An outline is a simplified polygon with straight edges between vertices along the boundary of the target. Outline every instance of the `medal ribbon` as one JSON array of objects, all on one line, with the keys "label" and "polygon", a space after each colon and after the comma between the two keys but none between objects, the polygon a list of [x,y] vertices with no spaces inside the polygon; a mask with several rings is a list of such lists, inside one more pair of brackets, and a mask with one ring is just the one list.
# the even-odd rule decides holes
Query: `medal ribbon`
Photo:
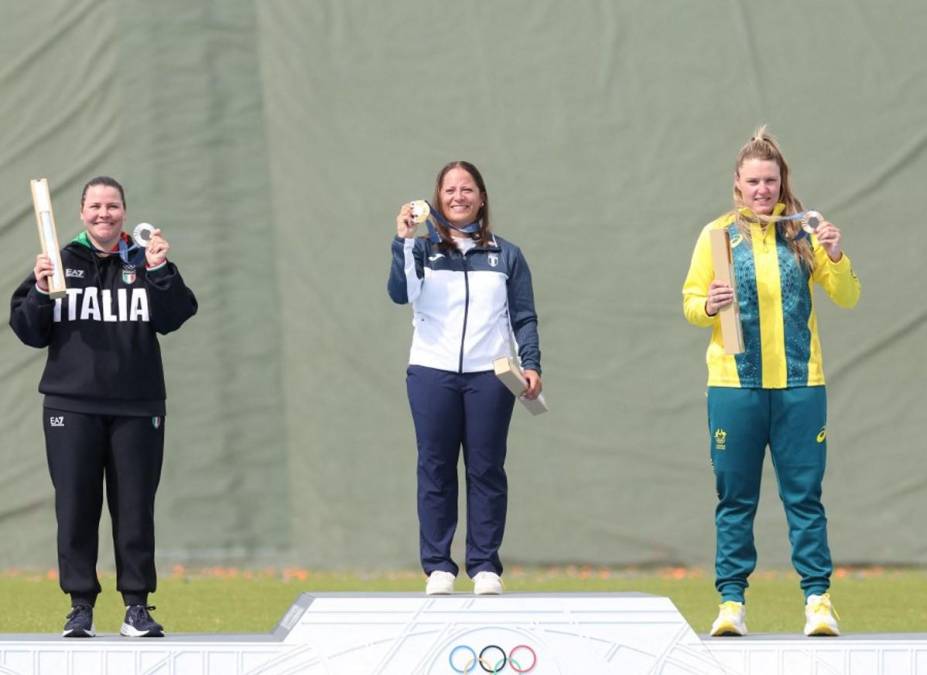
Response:
[{"label": "medal ribbon", "polygon": [[130,247],[123,238],[120,238],[118,245],[119,256],[125,264],[135,267],[141,266],[145,259],[145,248],[133,243]]},{"label": "medal ribbon", "polygon": [[479,232],[481,224],[479,220],[463,226],[456,226],[452,224],[436,209],[428,202],[424,200],[429,209],[429,213],[425,220],[429,235],[429,239],[434,243],[441,243],[441,238],[433,222],[436,221],[448,229],[452,229],[465,234],[471,235]]},{"label": "medal ribbon", "polygon": [[769,216],[760,214],[756,214],[747,207],[737,209],[736,213],[744,217],[747,221],[755,222],[776,223],[780,221],[800,221],[802,230],[795,238],[796,240],[800,239],[814,232],[818,225],[823,221],[823,217],[820,212],[812,210],[802,211],[794,214],[786,215],[774,214]]},{"label": "medal ribbon", "polygon": [[124,264],[135,267],[141,266],[145,259],[145,249],[134,243],[131,246],[126,243],[127,234],[124,238],[121,234],[116,250],[105,251],[94,246],[89,237],[86,238],[86,244],[96,253],[108,256],[117,251]]}]

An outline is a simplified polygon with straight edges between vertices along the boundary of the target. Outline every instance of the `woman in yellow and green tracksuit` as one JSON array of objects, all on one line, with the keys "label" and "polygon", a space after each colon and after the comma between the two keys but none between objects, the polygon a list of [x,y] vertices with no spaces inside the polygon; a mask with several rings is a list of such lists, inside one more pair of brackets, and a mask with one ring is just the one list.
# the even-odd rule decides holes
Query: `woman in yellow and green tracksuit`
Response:
[{"label": "woman in yellow and green tracksuit", "polygon": [[[788,523],[793,565],[799,575],[806,600],[805,635],[839,635],[828,593],[832,568],[821,489],[826,460],[826,399],[821,350],[812,291],[815,283],[839,306],[849,308],[856,304],[861,289],[848,257],[842,251],[840,229],[822,218],[815,229],[800,221],[802,206],[791,190],[788,167],[777,144],[763,126],[738,152],[734,180],[734,210],[705,226],[697,241],[683,289],[685,317],[694,325],[713,328],[707,354],[709,440],[719,502],[716,511],[716,587],[723,601],[711,635],[746,634],[744,594],[757,559],[752,526],[757,507],[765,448],[769,446]],[[718,312],[735,300],[734,288],[714,279],[709,232],[714,229],[726,229],[730,235],[734,282],[743,332],[744,352],[735,356],[724,353]]]}]

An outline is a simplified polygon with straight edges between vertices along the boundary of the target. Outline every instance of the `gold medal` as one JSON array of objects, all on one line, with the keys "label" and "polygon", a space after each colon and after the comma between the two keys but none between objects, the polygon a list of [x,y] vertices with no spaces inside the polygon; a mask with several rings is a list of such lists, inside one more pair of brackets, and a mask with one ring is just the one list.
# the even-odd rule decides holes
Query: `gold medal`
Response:
[{"label": "gold medal", "polygon": [[415,200],[410,203],[412,220],[416,224],[420,224],[426,221],[430,214],[430,208],[427,202],[423,200]]}]

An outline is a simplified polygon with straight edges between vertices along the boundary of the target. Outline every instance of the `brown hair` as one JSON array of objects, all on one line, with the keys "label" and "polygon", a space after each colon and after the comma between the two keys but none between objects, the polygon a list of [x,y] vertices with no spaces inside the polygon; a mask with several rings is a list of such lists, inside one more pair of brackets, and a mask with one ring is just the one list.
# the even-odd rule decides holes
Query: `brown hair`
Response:
[{"label": "brown hair", "polygon": [[[477,219],[480,225],[479,231],[475,234],[474,238],[478,245],[483,246],[488,245],[491,236],[490,211],[489,199],[484,180],[478,169],[470,162],[460,160],[448,163],[439,172],[436,178],[432,205],[440,210],[440,193],[444,177],[451,169],[460,168],[470,174],[480,191],[482,205],[477,214]],[[449,229],[436,220],[435,224],[444,245],[454,245]],[[442,215],[447,216],[442,210]]]},{"label": "brown hair", "polygon": [[[737,155],[735,165],[735,174],[739,176],[740,168],[747,159],[756,159],[776,162],[780,171],[780,190],[778,201],[785,205],[785,214],[801,213],[803,207],[800,201],[794,194],[791,187],[789,167],[775,139],[767,130],[766,125],[762,125],[754,133],[750,140],[742,146]],[[809,237],[802,237],[801,224],[797,221],[782,220],[774,223],[799,263],[811,271],[814,266],[814,257]],[[743,205],[743,197],[735,182],[733,189],[733,198],[738,227],[745,237],[749,239],[749,228],[739,210]]]},{"label": "brown hair", "polygon": [[107,176],[97,176],[86,183],[82,191],[80,203],[83,209],[87,191],[92,186],[101,185],[117,189],[120,194],[124,210],[126,206],[125,192],[123,186],[114,178]]}]

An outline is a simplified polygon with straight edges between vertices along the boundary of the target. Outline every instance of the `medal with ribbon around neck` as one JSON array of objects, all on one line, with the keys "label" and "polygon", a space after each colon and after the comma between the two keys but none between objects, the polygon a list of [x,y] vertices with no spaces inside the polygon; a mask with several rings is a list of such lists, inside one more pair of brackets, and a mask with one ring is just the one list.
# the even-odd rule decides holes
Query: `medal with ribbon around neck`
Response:
[{"label": "medal with ribbon around neck", "polygon": [[480,231],[481,223],[476,221],[463,226],[456,226],[451,223],[436,209],[426,200],[415,200],[410,203],[411,209],[412,221],[417,224],[425,223],[428,229],[428,239],[436,244],[441,242],[441,237],[435,225],[435,221],[449,230],[455,230],[464,234],[473,235]]}]

